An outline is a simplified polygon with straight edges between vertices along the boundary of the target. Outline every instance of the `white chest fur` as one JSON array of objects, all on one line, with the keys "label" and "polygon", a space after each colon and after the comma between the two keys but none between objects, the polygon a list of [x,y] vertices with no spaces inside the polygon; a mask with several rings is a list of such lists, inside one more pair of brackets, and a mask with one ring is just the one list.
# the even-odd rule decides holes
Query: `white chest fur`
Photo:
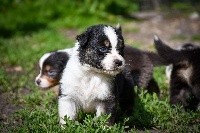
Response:
[{"label": "white chest fur", "polygon": [[75,101],[77,105],[78,106],[86,112],[94,112],[96,107],[99,102],[99,101],[107,99],[111,94],[112,83],[112,79],[106,75],[105,75],[88,70],[85,69],[85,67],[81,66],[78,61],[78,60],[71,58],[69,61],[67,66],[64,71],[61,81],[61,93],[69,97]]}]

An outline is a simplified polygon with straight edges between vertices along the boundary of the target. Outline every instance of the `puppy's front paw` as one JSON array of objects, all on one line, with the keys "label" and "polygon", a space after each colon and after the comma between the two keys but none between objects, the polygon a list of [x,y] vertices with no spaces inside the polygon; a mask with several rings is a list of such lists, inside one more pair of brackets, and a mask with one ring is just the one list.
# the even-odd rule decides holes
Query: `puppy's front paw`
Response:
[{"label": "puppy's front paw", "polygon": [[65,121],[63,118],[60,118],[60,122],[59,123],[62,129],[63,128],[64,130],[66,122]]}]

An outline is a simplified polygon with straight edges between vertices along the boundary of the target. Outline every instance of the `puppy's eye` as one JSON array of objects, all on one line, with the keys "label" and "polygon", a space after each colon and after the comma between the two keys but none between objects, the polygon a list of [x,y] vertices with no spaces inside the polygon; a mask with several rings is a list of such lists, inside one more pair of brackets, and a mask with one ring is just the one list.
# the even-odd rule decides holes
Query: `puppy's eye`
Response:
[{"label": "puppy's eye", "polygon": [[110,42],[107,40],[105,40],[104,43],[106,47],[109,47],[110,46]]},{"label": "puppy's eye", "polygon": [[100,46],[98,50],[102,53],[104,53],[108,52],[108,48],[103,46],[101,48]]},{"label": "puppy's eye", "polygon": [[54,76],[58,73],[56,71],[52,70],[51,70],[46,73],[50,76]]}]

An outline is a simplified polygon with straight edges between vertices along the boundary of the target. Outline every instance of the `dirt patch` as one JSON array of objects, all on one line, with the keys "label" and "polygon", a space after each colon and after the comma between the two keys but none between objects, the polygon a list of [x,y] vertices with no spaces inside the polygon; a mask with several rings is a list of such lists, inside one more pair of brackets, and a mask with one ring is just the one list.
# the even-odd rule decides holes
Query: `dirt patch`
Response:
[{"label": "dirt patch", "polygon": [[1,113],[0,118],[0,120],[6,119],[8,116],[10,114],[14,112],[20,108],[13,104],[11,104],[13,99],[11,98],[13,98],[13,94],[9,92],[6,92],[0,95],[0,106],[1,104],[0,109]]},{"label": "dirt patch", "polygon": [[78,30],[74,29],[61,29],[59,32],[67,38],[71,40],[75,40],[76,36],[79,34]]},{"label": "dirt patch", "polygon": [[0,113],[1,111],[0,118],[0,124],[4,127],[0,130],[3,132],[4,130],[4,132],[8,130],[8,129],[5,128],[7,127],[14,124],[15,123],[11,122],[11,118],[10,120],[11,115],[17,111],[18,110],[22,108],[21,106],[17,105],[16,105],[12,103],[14,94],[9,92],[7,92],[0,95]]},{"label": "dirt patch", "polygon": [[196,44],[200,43],[199,41],[192,40],[193,35],[199,35],[200,33],[200,19],[192,19],[187,16],[183,16],[176,14],[173,17],[171,14],[170,18],[168,15],[164,14],[158,14],[158,12],[155,16],[151,16],[151,17],[145,20],[139,21],[133,21],[128,23],[122,24],[123,31],[125,40],[128,44],[132,44],[132,45],[136,44],[140,44],[141,46],[139,47],[144,48],[149,48],[153,47],[153,36],[157,34],[160,38],[173,47],[177,47],[177,45],[188,42],[192,42]]},{"label": "dirt patch", "polygon": [[[10,129],[6,129],[6,127],[16,126],[16,125],[20,124],[20,122],[21,120],[16,119],[12,119],[12,115],[17,111],[24,108],[23,107],[22,103],[20,106],[20,104],[21,99],[20,101],[21,96],[29,94],[31,92],[30,89],[26,88],[21,88],[23,89],[14,89],[13,91],[5,92],[0,94],[0,125],[4,126],[3,127],[0,131],[6,132]],[[17,101],[19,102],[19,103],[14,102]]]}]

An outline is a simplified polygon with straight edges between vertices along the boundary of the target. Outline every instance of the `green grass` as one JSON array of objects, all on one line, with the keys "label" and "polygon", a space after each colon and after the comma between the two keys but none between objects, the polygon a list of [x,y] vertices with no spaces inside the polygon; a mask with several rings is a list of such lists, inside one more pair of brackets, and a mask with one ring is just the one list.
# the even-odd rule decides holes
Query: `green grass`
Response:
[{"label": "green grass", "polygon": [[185,1],[185,3],[181,2],[176,2],[172,4],[172,9],[177,10],[183,11],[186,12],[190,11],[190,13],[193,9],[194,10],[191,4],[190,3],[186,3]]},{"label": "green grass", "polygon": [[[65,129],[60,128],[58,123],[57,100],[56,96],[50,91],[40,91],[39,88],[34,85],[34,77],[38,74],[37,67],[37,63],[40,56],[46,52],[73,46],[73,41],[71,38],[67,38],[55,30],[45,30],[26,36],[17,36],[7,39],[1,38],[1,54],[2,58],[1,62],[3,69],[1,67],[1,74],[0,78],[1,86],[5,92],[15,89],[21,90],[29,88],[30,92],[27,94],[18,96],[12,104],[23,105],[23,109],[20,110],[11,117],[9,121],[12,126],[8,126],[6,127],[9,132],[112,132],[123,132],[127,131],[132,132],[136,132],[139,130],[151,131],[180,132],[199,131],[200,126],[193,121],[200,119],[200,114],[197,112],[185,112],[179,107],[172,108],[169,104],[168,97],[168,87],[165,76],[165,68],[163,67],[154,69],[154,76],[158,82],[162,92],[162,98],[159,98],[155,95],[149,95],[139,89],[136,90],[138,95],[136,102],[136,106],[132,116],[129,118],[122,116],[119,123],[111,127],[107,127],[106,124],[107,116],[105,116],[95,119],[93,115],[80,115],[79,121],[71,121],[67,119],[67,124]],[[23,70],[22,72],[7,72],[5,68],[14,67],[15,66],[21,66]],[[12,124],[12,119],[17,122]]]},{"label": "green grass", "polygon": [[192,38],[192,40],[196,41],[200,41],[200,35],[198,33],[197,35],[193,35]]},{"label": "green grass", "polygon": [[[85,114],[81,112],[77,121],[71,121],[66,118],[67,123],[65,129],[61,128],[58,121],[57,102],[57,97],[51,90],[47,91],[42,91],[34,84],[34,80],[38,73],[38,60],[44,53],[73,46],[75,41],[73,37],[72,39],[59,31],[66,30],[76,29],[78,34],[79,33],[88,26],[93,24],[104,23],[114,25],[119,22],[120,23],[128,21],[120,16],[116,16],[112,14],[106,14],[102,11],[97,16],[92,14],[92,10],[90,14],[84,14],[84,10],[79,12],[73,13],[74,9],[64,7],[68,3],[64,3],[63,6],[58,4],[52,11],[51,6],[55,3],[50,3],[42,8],[35,8],[42,3],[36,3],[29,9],[30,5],[21,10],[24,5],[11,5],[16,8],[7,10],[5,7],[6,14],[0,13],[0,17],[7,17],[0,20],[1,28],[5,30],[0,33],[0,66],[0,93],[11,93],[13,98],[10,104],[23,107],[5,120],[0,119],[0,131],[9,132],[90,132],[106,132],[110,133],[123,132],[137,132],[143,130],[146,132],[156,131],[163,132],[198,132],[200,128],[199,122],[200,116],[199,112],[186,112],[180,107],[176,107],[172,108],[169,104],[168,84],[165,77],[165,67],[155,68],[154,72],[154,76],[158,83],[161,89],[161,97],[159,98],[155,95],[150,95],[140,89],[136,89],[137,95],[135,108],[132,116],[128,118],[124,116],[120,116],[120,121],[115,125],[110,127],[106,126],[106,121],[109,116],[103,116],[95,119],[94,114]],[[30,10],[37,12],[32,14],[31,15]],[[44,12],[44,14],[40,14],[37,19],[37,14]],[[30,14],[21,14],[26,11]],[[16,17],[16,13],[18,13],[20,17]],[[69,13],[67,16],[64,11]],[[136,30],[131,32],[137,32],[137,28]],[[27,4],[31,1],[26,1]],[[1,11],[3,9],[0,5]]]}]

